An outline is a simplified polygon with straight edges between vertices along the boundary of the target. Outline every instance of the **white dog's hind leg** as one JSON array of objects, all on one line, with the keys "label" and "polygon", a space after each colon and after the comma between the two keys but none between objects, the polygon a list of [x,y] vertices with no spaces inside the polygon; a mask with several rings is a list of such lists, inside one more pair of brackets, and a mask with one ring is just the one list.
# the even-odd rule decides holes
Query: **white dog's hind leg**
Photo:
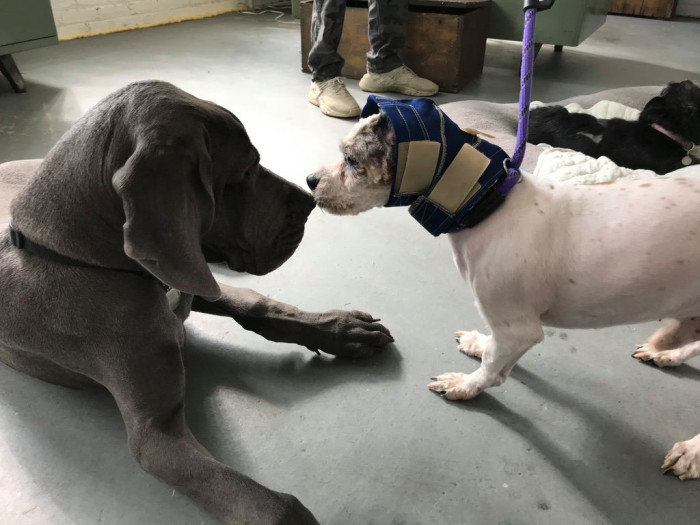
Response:
[{"label": "white dog's hind leg", "polygon": [[543,340],[544,336],[541,324],[538,319],[522,319],[518,321],[507,322],[491,327],[493,336],[484,336],[477,332],[470,344],[470,355],[477,357],[481,354],[482,362],[480,368],[471,374],[455,373],[448,373],[435,377],[427,387],[431,390],[442,393],[449,400],[470,400],[487,388],[500,385],[505,381],[511,370],[518,360],[529,348]]},{"label": "white dog's hind leg", "polygon": [[700,434],[691,439],[683,442],[679,442],[675,444],[666,456],[663,464],[661,468],[667,471],[671,471],[682,480],[689,479],[700,479]]},{"label": "white dog's hind leg", "polygon": [[669,319],[664,326],[655,332],[644,345],[639,346],[638,350],[631,356],[645,362],[650,361],[661,367],[670,367],[679,365],[696,355],[700,354],[700,317],[682,319]]},{"label": "white dog's hind leg", "polygon": [[676,319],[667,319],[665,325],[658,329],[649,339],[646,344],[654,347],[660,350],[665,350],[677,347],[688,342],[690,342],[697,338],[692,338],[686,341],[681,341],[680,337],[680,333],[683,321]]},{"label": "white dog's hind leg", "polygon": [[661,350],[648,345],[644,345],[632,356],[638,359],[646,362],[650,361],[660,367],[673,367],[678,366],[693,357],[700,354],[700,341],[696,341],[675,349]]},{"label": "white dog's hind leg", "polygon": [[632,356],[637,359],[647,362],[651,361],[659,367],[670,367],[679,365],[696,355],[700,355],[700,318],[679,319],[669,319],[666,325],[656,331],[644,345],[640,346]]}]

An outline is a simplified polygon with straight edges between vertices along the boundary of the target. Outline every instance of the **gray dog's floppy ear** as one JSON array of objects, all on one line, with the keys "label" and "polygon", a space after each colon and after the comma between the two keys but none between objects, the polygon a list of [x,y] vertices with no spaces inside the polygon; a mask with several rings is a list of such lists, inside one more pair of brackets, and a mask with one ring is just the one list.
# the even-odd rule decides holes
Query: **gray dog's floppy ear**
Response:
[{"label": "gray dog's floppy ear", "polygon": [[113,175],[112,184],[122,201],[126,220],[124,226],[124,249],[127,255],[138,262],[164,283],[183,292],[200,296],[212,300],[219,298],[221,292],[206,263],[201,247],[201,236],[211,228],[214,215],[211,160],[201,138],[202,143],[193,148],[191,144],[140,144],[124,166]]}]

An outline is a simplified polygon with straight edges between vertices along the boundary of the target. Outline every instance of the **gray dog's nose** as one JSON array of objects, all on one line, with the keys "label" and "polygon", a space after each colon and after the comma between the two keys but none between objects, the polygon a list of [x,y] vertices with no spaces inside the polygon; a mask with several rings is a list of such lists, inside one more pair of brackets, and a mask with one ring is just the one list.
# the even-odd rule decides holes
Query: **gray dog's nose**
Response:
[{"label": "gray dog's nose", "polygon": [[319,181],[318,177],[314,174],[310,174],[312,175],[307,176],[306,180],[307,184],[312,191],[317,187]]}]

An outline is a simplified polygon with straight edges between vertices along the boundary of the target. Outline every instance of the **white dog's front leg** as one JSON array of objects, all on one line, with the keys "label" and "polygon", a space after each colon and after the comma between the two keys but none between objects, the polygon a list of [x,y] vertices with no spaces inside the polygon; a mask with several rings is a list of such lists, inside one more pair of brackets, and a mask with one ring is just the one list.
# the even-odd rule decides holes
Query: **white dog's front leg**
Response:
[{"label": "white dog's front leg", "polygon": [[539,320],[522,320],[518,322],[511,322],[492,327],[493,336],[485,336],[477,332],[471,332],[460,335],[460,351],[475,357],[481,357],[482,361],[480,368],[471,374],[455,373],[447,373],[433,378],[432,382],[428,384],[428,388],[443,395],[449,400],[470,400],[487,388],[500,385],[505,381],[511,370],[520,357],[532,346],[542,341],[544,334]]},{"label": "white dog's front leg", "polygon": [[666,456],[662,468],[666,471],[671,471],[682,480],[689,479],[700,479],[700,434],[691,439],[683,442],[679,442],[675,444]]},{"label": "white dog's front leg", "polygon": [[473,358],[482,359],[484,350],[490,343],[492,337],[481,333],[477,331],[457,331],[456,334],[458,345],[458,350],[468,356]]}]

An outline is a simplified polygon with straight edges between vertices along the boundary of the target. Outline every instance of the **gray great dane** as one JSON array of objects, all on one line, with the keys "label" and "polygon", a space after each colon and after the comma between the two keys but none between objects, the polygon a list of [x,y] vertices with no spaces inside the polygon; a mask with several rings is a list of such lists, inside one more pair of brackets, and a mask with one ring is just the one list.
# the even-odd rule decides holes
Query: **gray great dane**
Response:
[{"label": "gray great dane", "polygon": [[14,161],[0,166],[0,362],[46,381],[74,387],[102,385],[114,396],[127,428],[129,447],[142,467],[200,503],[228,524],[316,525],[314,515],[293,496],[273,491],[214,459],[193,436],[185,420],[184,321],[192,310],[231,318],[269,340],[294,343],[338,356],[365,357],[394,340],[387,329],[366,313],[354,311],[305,312],[248,290],[224,286],[215,281],[206,263],[225,261],[231,269],[261,275],[276,269],[292,255],[302,238],[306,220],[314,205],[310,195],[259,165],[259,156],[240,121],[224,108],[196,98],[163,81],[133,83],[105,98],[70,129],[42,161]]}]

